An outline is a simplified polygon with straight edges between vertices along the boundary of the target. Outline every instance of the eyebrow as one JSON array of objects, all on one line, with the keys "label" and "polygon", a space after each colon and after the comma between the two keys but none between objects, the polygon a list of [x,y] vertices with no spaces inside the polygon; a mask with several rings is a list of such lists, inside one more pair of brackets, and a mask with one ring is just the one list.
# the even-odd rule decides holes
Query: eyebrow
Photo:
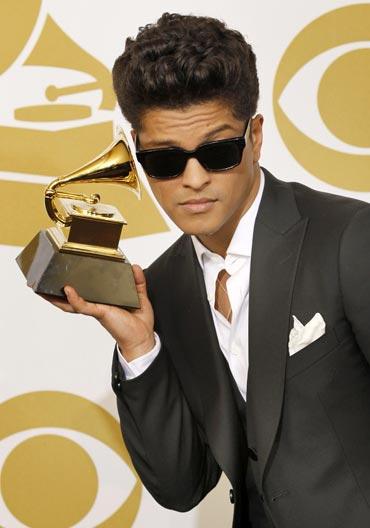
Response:
[{"label": "eyebrow", "polygon": [[[163,139],[159,141],[150,141],[145,148],[146,149],[158,148],[165,147],[177,147],[180,145],[174,140],[169,138],[167,139]],[[200,145],[208,141],[213,139],[218,133],[228,130],[234,130],[232,126],[228,124],[223,124],[211,131],[206,134],[201,140],[199,144]]]}]

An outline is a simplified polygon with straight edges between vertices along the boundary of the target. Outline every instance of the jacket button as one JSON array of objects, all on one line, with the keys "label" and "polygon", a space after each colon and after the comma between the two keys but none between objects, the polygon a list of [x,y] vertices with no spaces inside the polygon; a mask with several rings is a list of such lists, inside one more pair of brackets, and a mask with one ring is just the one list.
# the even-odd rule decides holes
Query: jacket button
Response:
[{"label": "jacket button", "polygon": [[232,489],[230,489],[229,494],[230,503],[232,504],[236,503],[235,502],[234,490]]},{"label": "jacket button", "polygon": [[256,452],[254,448],[248,448],[248,454],[249,458],[253,460],[253,461],[257,461],[258,459],[258,457]]},{"label": "jacket button", "polygon": [[116,384],[116,390],[120,390],[121,388],[121,383],[119,380]]}]

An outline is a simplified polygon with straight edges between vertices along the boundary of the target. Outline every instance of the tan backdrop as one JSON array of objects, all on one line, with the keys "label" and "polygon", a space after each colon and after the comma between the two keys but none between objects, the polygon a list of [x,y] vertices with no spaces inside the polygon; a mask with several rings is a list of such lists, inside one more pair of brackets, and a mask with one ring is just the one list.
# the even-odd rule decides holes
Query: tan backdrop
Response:
[{"label": "tan backdrop", "polygon": [[[76,0],[68,2],[60,0],[2,0],[0,7],[1,40],[0,69],[0,279],[2,298],[0,313],[0,528],[134,527],[223,528],[229,525],[232,512],[228,499],[229,485],[225,477],[198,509],[183,515],[160,508],[145,491],[135,473],[121,438],[110,380],[110,364],[114,342],[93,320],[61,313],[29,291],[13,259],[37,231],[51,224],[43,208],[43,189],[54,177],[67,173],[95,156],[111,141],[117,122],[127,128],[117,109],[109,74],[115,58],[122,50],[126,36],[135,34],[138,27],[155,20],[165,10],[222,17],[230,26],[240,30],[251,41],[257,54],[261,88],[259,111],[265,115],[264,165],[282,179],[299,181],[317,189],[370,200],[370,4],[347,1],[315,0],[308,3],[239,0],[223,1],[168,0],[127,3],[120,0]],[[155,203],[142,176],[144,191],[140,204],[134,195],[117,186],[90,186],[85,192],[99,192],[106,203],[115,203],[129,221],[122,246],[131,261],[146,266],[180,234]]]}]

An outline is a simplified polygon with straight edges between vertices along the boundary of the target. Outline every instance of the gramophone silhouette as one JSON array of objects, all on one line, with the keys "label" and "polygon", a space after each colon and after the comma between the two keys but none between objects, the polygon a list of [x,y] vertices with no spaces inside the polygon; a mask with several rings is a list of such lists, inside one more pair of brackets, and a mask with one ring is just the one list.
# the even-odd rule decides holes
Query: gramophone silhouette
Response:
[{"label": "gramophone silhouette", "polygon": [[[45,85],[45,98],[48,103],[16,108],[13,114],[16,120],[22,122],[22,127],[0,127],[0,171],[21,172],[51,176],[58,175],[58,168],[55,162],[62,152],[67,154],[63,159],[63,171],[68,172],[86,162],[112,140],[113,124],[112,120],[56,130],[42,130],[32,127],[31,123],[62,122],[85,119],[91,117],[92,111],[91,106],[78,104],[63,104],[63,96],[96,90],[102,91],[99,110],[114,110],[116,102],[112,88],[111,75],[109,69],[75,43],[57,24],[48,14],[35,46],[25,61],[23,66],[38,66],[66,68],[87,74],[92,77],[93,81],[72,86],[63,86]],[[6,47],[9,51],[0,63],[0,74],[7,69],[19,54],[33,27],[28,27],[28,31],[22,31],[23,26],[15,23],[6,30],[7,36]],[[29,0],[25,6],[29,11],[37,9],[36,2]],[[15,156],[13,145],[22,145],[22,156]],[[33,22],[34,12],[23,15]],[[30,128],[26,127],[24,123],[30,123]],[[41,154],[48,151],[48,157]],[[7,5],[10,0],[4,0]]]},{"label": "gramophone silhouette", "polygon": [[[0,211],[0,244],[23,246],[40,227],[47,225],[48,220],[42,207],[44,188],[48,181],[42,182],[42,176],[53,177],[72,172],[96,157],[113,140],[115,99],[113,91],[110,70],[66,34],[52,17],[41,8],[41,0],[28,0],[19,6],[12,0],[0,0],[1,45],[0,62],[0,93],[2,79],[13,79],[6,86],[17,94],[13,117],[9,119],[0,113],[0,189],[3,205]],[[124,193],[119,193],[114,186],[107,186],[104,182],[94,185],[94,191],[75,185],[75,192],[96,192],[102,194],[108,203],[113,203],[130,217],[135,216],[135,222],[131,222],[126,233],[126,237],[140,236],[169,231],[167,226],[144,187],[138,218],[136,200]],[[39,86],[37,94],[28,90],[27,81],[21,80],[29,75],[31,87]],[[66,15],[74,9],[66,3]],[[38,180],[28,179],[28,175],[37,175]],[[18,101],[31,100],[28,106]],[[86,97],[91,91],[95,92],[94,97]],[[52,75],[58,75],[58,81],[52,79]],[[81,34],[87,28],[81,27]]]}]

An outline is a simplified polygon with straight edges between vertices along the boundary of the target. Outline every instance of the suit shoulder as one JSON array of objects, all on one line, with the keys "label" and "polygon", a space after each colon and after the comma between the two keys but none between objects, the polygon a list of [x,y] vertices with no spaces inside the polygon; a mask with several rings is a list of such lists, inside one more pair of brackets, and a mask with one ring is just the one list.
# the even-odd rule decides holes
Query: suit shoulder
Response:
[{"label": "suit shoulder", "polygon": [[357,199],[315,190],[302,184],[295,182],[289,183],[293,190],[298,208],[302,216],[327,222],[335,222],[336,224],[345,226],[362,210],[370,212],[370,204],[364,201]]}]

